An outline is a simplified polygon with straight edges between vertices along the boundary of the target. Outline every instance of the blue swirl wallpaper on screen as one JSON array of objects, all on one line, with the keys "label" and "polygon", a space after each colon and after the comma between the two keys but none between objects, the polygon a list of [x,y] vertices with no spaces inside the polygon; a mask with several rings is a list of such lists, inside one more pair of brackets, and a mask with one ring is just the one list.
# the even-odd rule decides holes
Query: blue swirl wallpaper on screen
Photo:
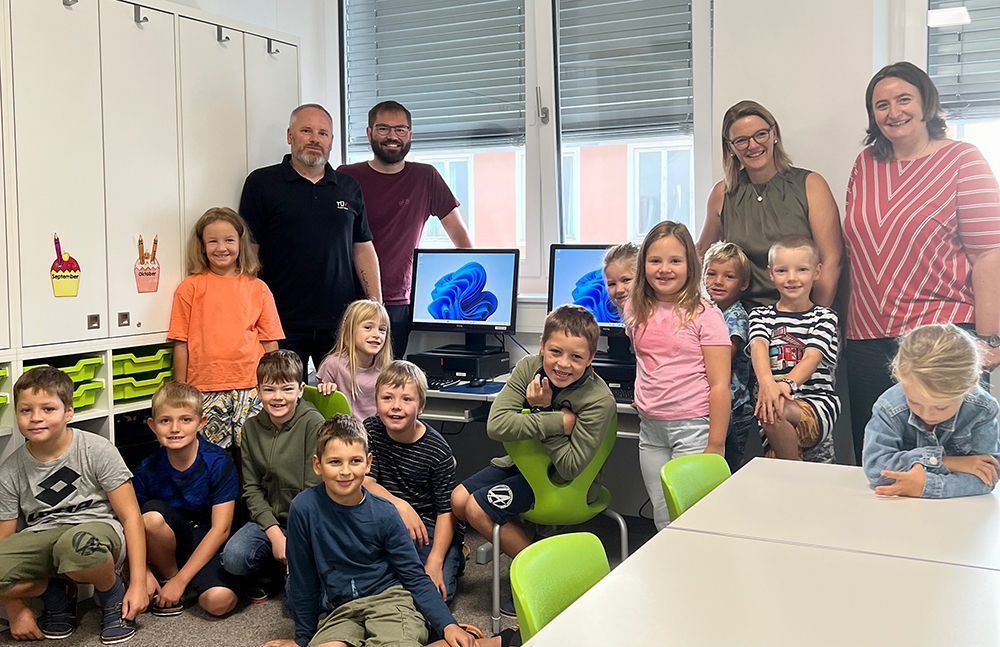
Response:
[{"label": "blue swirl wallpaper on screen", "polygon": [[478,323],[494,326],[510,325],[514,278],[514,254],[493,254],[470,252],[466,253],[423,253],[418,257],[413,298],[414,304],[413,321],[443,323],[451,322]]},{"label": "blue swirl wallpaper on screen", "polygon": [[566,304],[575,304],[583,306],[592,312],[600,325],[621,326],[621,318],[607,291],[603,274],[603,263],[604,249],[569,249],[556,249],[552,269],[552,301],[553,307]]}]

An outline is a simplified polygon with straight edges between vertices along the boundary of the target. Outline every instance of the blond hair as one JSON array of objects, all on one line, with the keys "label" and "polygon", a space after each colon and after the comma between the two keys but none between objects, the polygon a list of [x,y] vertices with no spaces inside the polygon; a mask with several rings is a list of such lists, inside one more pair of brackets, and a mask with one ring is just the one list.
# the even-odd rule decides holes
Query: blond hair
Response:
[{"label": "blond hair", "polygon": [[387,387],[402,388],[409,384],[415,384],[421,409],[426,405],[426,393],[428,388],[426,376],[423,370],[411,362],[403,360],[394,360],[384,367],[376,380],[375,389],[376,399],[382,388]]},{"label": "blond hair", "polygon": [[818,247],[810,237],[802,235],[795,234],[784,236],[771,245],[768,252],[768,265],[773,266],[774,262],[774,258],[778,250],[788,250],[805,249],[809,250],[814,265],[820,265],[821,259]]},{"label": "blond hair", "polygon": [[197,221],[188,242],[187,249],[186,266],[188,275],[204,273],[210,269],[210,264],[205,251],[205,246],[203,238],[205,228],[210,224],[221,221],[231,224],[239,235],[239,255],[237,261],[237,272],[253,277],[257,276],[261,266],[248,225],[242,217],[233,210],[227,207],[214,207],[207,210]]},{"label": "blond hair", "polygon": [[645,324],[656,308],[656,296],[645,275],[645,268],[648,251],[652,244],[663,238],[673,237],[684,246],[687,271],[687,278],[675,302],[678,310],[678,321],[682,326],[691,321],[703,308],[701,293],[701,269],[695,244],[689,231],[684,224],[671,221],[662,221],[650,229],[642,243],[637,260],[637,279],[631,285],[629,298],[631,306],[631,318],[627,325],[633,327]]},{"label": "blond hair", "polygon": [[638,246],[631,242],[627,242],[621,244],[615,245],[607,249],[603,258],[603,264],[605,268],[612,263],[622,261],[634,261],[639,252]]},{"label": "blond hair", "polygon": [[915,383],[930,395],[946,399],[962,397],[979,383],[981,372],[981,354],[975,339],[967,332],[953,324],[931,324],[916,328],[901,338],[898,351],[892,363],[892,375],[897,381]]},{"label": "blond hair", "polygon": [[705,253],[702,267],[703,273],[707,272],[708,268],[711,263],[725,263],[729,261],[733,261],[736,267],[738,277],[741,283],[746,283],[750,280],[751,267],[749,259],[743,249],[735,243],[724,241],[717,241],[708,247]]},{"label": "blond hair", "polygon": [[721,141],[725,183],[728,193],[734,193],[739,184],[739,176],[741,169],[741,164],[736,154],[730,147],[729,131],[734,123],[739,119],[750,116],[757,116],[767,123],[772,130],[771,136],[774,140],[772,156],[777,172],[782,173],[791,168],[792,161],[784,149],[779,137],[780,128],[773,114],[760,104],[750,100],[743,100],[730,107],[725,114],[722,122]]},{"label": "blond hair", "polygon": [[[336,342],[329,354],[340,357],[346,360],[351,380],[350,391],[352,398],[357,398],[361,395],[357,382],[357,374],[359,359],[354,340],[356,331],[364,321],[371,320],[379,321],[386,325],[386,340],[379,352],[374,357],[373,365],[382,371],[393,361],[390,337],[390,320],[386,310],[382,304],[368,299],[361,299],[350,303],[343,315],[338,331]],[[338,389],[343,390],[344,385],[338,384]]]},{"label": "blond hair", "polygon": [[185,408],[192,410],[199,419],[203,413],[203,394],[195,387],[186,383],[174,381],[169,381],[162,385],[153,395],[151,401],[151,413],[154,418],[162,407]]}]

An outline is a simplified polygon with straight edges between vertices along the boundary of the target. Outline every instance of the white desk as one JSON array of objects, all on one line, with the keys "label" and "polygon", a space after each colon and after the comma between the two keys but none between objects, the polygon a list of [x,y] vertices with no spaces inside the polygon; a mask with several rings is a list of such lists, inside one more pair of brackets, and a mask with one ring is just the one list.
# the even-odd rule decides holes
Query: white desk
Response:
[{"label": "white desk", "polygon": [[736,536],[843,549],[1000,570],[1000,498],[998,494],[942,500],[877,497],[869,487],[861,468],[756,458],[679,518],[671,527]]},{"label": "white desk", "polygon": [[967,647],[997,645],[1000,640],[1000,615],[996,612],[1000,591],[999,572],[896,558],[666,529],[646,544],[526,643],[527,647],[639,645],[717,646],[822,647],[906,645],[910,647],[961,645]]}]

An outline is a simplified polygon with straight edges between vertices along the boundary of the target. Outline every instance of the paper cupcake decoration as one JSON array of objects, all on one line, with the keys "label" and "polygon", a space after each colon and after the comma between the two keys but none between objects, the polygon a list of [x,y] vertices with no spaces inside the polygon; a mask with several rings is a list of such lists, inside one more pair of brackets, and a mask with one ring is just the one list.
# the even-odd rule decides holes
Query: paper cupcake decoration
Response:
[{"label": "paper cupcake decoration", "polygon": [[57,234],[53,236],[56,259],[51,266],[50,275],[54,297],[74,297],[78,296],[81,269],[77,261],[66,252],[62,251],[59,238]]},{"label": "paper cupcake decoration", "polygon": [[156,257],[158,241],[158,236],[154,236],[151,251],[148,253],[145,252],[142,236],[140,235],[138,241],[138,259],[134,267],[134,273],[137,290],[140,293],[148,293],[157,292],[160,273],[160,267]]}]

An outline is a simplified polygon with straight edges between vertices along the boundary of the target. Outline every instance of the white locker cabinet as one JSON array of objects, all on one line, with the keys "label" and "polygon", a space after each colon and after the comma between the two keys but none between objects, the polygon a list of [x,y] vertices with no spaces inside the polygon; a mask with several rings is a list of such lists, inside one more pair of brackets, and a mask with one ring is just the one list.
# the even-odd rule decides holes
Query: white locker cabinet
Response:
[{"label": "white locker cabinet", "polygon": [[[10,311],[8,277],[7,234],[4,220],[0,217],[0,349],[9,349],[11,344],[9,315]],[[5,191],[5,183],[3,182],[4,156],[3,146],[0,144],[0,207],[6,214],[9,210],[7,206],[7,197]],[[7,121],[6,115],[0,115],[0,134]],[[0,79],[0,88],[7,85],[7,79]],[[0,426],[0,436],[2,436],[2,426]]]},{"label": "white locker cabinet", "polygon": [[237,210],[241,189],[247,173],[247,138],[243,54],[243,32],[187,18],[179,17],[182,143],[183,187],[183,216],[186,236],[199,217],[210,207],[227,206]]},{"label": "white locker cabinet", "polygon": [[17,222],[20,268],[22,346],[107,337],[107,284],[105,234],[100,50],[97,0],[81,0],[68,6],[61,0],[10,0],[16,180],[17,184]]},{"label": "white locker cabinet", "polygon": [[247,33],[244,40],[245,60],[248,166],[250,170],[278,163],[289,150],[286,137],[289,114],[299,103],[298,52],[294,45]]},{"label": "white locker cabinet", "polygon": [[118,0],[100,0],[101,60],[104,117],[104,141],[109,295],[108,328],[112,337],[167,331],[173,291],[181,279],[184,241],[181,232],[174,15]]}]

